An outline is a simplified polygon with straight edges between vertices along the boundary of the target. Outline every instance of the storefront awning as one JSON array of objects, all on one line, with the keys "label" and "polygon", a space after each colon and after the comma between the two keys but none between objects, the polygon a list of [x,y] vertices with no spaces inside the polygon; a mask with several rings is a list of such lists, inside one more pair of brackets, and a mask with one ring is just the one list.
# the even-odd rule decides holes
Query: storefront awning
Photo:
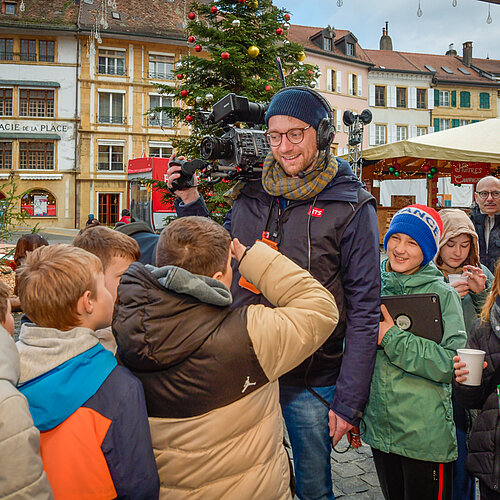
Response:
[{"label": "storefront awning", "polygon": [[38,133],[31,133],[9,132],[4,133],[0,133],[0,140],[24,139],[31,140],[61,140],[61,138],[58,134],[54,134],[46,133],[48,134]]}]

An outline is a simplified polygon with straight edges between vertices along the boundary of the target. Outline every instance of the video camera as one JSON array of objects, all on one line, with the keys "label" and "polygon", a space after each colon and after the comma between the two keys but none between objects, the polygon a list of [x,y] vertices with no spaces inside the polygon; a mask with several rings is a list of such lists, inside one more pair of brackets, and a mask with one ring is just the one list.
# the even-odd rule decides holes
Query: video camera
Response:
[{"label": "video camera", "polygon": [[[212,183],[218,182],[223,178],[249,180],[257,179],[261,175],[263,162],[270,149],[265,136],[265,132],[257,126],[265,124],[265,115],[268,105],[250,102],[248,98],[230,93],[213,105],[212,112],[199,111],[197,117],[207,124],[220,124],[223,133],[220,137],[214,136],[206,136],[201,140],[200,149],[203,160],[197,159],[190,161],[173,159],[170,165],[181,165],[181,177],[172,183],[172,192],[193,187],[193,175],[196,170],[200,170],[200,177]],[[245,123],[249,128],[237,128],[234,123]]]}]

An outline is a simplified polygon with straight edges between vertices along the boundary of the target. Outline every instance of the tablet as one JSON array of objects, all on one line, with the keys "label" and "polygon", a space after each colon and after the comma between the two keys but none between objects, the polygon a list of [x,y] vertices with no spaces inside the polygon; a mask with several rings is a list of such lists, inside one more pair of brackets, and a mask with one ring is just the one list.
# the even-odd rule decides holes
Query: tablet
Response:
[{"label": "tablet", "polygon": [[442,340],[444,331],[443,327],[439,296],[433,293],[426,294],[417,294],[386,296],[381,296],[381,301],[387,308],[396,325],[401,329],[409,331],[418,336],[434,341],[439,344]]}]

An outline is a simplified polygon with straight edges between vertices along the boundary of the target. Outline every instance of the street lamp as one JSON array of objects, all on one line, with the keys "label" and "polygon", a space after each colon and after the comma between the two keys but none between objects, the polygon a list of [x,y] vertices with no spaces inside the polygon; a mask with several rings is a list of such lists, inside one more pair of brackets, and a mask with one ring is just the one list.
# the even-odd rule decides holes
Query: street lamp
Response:
[{"label": "street lamp", "polygon": [[348,160],[355,175],[361,180],[362,172],[362,143],[364,128],[367,125],[372,121],[372,114],[370,110],[366,109],[358,115],[349,110],[346,110],[343,115],[343,123],[349,128],[348,135]]}]

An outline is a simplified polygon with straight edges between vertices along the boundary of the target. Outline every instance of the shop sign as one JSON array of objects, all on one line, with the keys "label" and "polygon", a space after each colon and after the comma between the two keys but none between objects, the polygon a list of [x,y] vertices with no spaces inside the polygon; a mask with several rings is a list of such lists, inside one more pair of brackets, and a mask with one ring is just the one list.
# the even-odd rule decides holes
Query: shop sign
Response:
[{"label": "shop sign", "polygon": [[490,174],[489,164],[480,162],[451,162],[451,180],[452,184],[475,184],[482,178]]}]

